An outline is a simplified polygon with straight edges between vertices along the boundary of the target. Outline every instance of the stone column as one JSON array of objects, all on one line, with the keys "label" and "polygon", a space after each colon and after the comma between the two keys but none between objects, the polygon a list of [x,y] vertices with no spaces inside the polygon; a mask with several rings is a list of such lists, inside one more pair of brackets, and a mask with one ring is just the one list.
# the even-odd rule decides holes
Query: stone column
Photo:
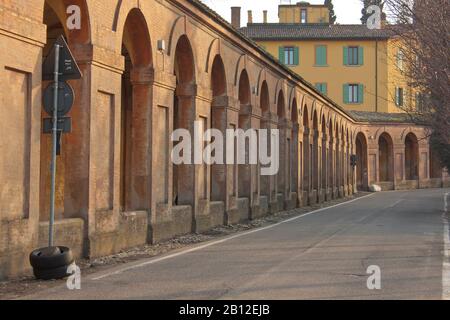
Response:
[{"label": "stone column", "polygon": [[147,69],[134,69],[131,74],[132,92],[132,127],[131,156],[130,169],[131,171],[130,210],[148,210],[150,207],[150,186],[149,182],[151,178],[151,158],[148,156],[151,155],[151,138],[152,86],[154,79],[154,75],[153,70]]}]

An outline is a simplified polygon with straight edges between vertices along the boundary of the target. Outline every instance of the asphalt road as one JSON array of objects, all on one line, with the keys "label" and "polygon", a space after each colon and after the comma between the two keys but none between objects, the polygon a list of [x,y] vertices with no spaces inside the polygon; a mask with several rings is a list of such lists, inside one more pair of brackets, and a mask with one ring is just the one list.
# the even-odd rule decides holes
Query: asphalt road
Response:
[{"label": "asphalt road", "polygon": [[[334,207],[301,216],[282,223],[187,248],[164,256],[119,266],[82,278],[81,290],[70,291],[63,286],[40,292],[27,298],[48,299],[441,299],[448,288],[448,257],[445,257],[446,237],[444,218],[444,194],[450,191],[443,189],[401,192],[389,192],[376,194]],[[381,290],[371,290],[367,288],[368,266],[379,266],[381,273]]]}]

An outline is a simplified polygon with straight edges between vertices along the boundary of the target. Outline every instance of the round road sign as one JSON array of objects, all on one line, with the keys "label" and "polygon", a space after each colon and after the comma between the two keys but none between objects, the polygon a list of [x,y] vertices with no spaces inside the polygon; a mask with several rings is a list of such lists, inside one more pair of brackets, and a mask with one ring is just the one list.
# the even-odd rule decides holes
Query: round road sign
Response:
[{"label": "round road sign", "polygon": [[[70,85],[65,82],[59,82],[58,87],[58,117],[62,117],[66,115],[71,109],[73,105],[74,101],[74,93],[73,89]],[[54,105],[53,107],[54,99],[54,92],[55,86],[52,82],[45,90],[43,96],[43,100],[44,110],[51,116],[53,115]]]}]

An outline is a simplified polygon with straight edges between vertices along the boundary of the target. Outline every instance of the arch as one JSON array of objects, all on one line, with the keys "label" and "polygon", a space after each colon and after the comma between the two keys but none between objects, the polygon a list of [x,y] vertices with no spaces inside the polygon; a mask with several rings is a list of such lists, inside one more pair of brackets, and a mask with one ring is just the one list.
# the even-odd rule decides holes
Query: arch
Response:
[{"label": "arch", "polygon": [[314,110],[313,113],[313,128],[314,130],[318,130],[319,129],[319,125],[318,118],[317,110]]},{"label": "arch", "polygon": [[282,90],[280,90],[277,96],[277,115],[279,119],[279,120],[283,120],[286,118],[285,101],[284,94]]},{"label": "arch", "polygon": [[292,99],[291,108],[291,119],[292,123],[296,124],[300,123],[299,122],[298,116],[299,116],[298,112],[297,99],[295,98]]},{"label": "arch", "polygon": [[212,69],[214,64],[217,56],[222,56],[221,49],[221,39],[219,38],[215,38],[211,43],[208,49],[208,52],[205,67],[205,72],[209,74]]},{"label": "arch", "polygon": [[171,29],[169,37],[167,52],[168,56],[172,56],[174,49],[176,53],[176,46],[177,46],[179,42],[181,37],[187,35],[186,22],[186,16],[179,16],[174,22]]},{"label": "arch", "polygon": [[[44,20],[46,15],[47,6],[51,8],[62,23],[63,28],[69,44],[73,43],[82,44],[87,44],[91,42],[91,28],[92,30],[90,15],[88,5],[86,0],[44,0]],[[81,29],[77,29],[69,30],[65,22],[67,19],[67,14],[66,10],[70,5],[75,5],[79,7],[81,11]]]},{"label": "arch", "polygon": [[239,58],[236,64],[234,81],[234,85],[237,86],[238,86],[238,81],[239,81],[243,71],[246,70],[247,60],[247,56],[244,54],[242,54]]},{"label": "arch", "polygon": [[238,89],[238,97],[240,104],[241,105],[245,105],[250,104],[251,98],[250,83],[248,74],[246,70],[244,68],[241,73],[239,78]]},{"label": "arch", "polygon": [[316,108],[314,108],[313,112],[313,116],[312,125],[313,131],[312,151],[311,161],[312,171],[312,188],[316,191],[318,197],[320,179],[319,174],[319,167],[320,163],[319,154],[319,124],[318,113]]},{"label": "arch", "polygon": [[145,201],[148,197],[147,179],[150,179],[150,173],[147,167],[147,159],[151,152],[148,133],[151,126],[150,121],[152,89],[152,80],[150,76],[153,72],[151,41],[146,20],[141,10],[133,7],[128,13],[123,26],[122,37],[122,54],[125,60],[125,69],[122,75],[121,106],[121,121],[120,167],[120,202],[121,210],[128,211],[143,210],[149,206]]},{"label": "arch", "polygon": [[304,128],[309,128],[310,126],[309,114],[307,105],[305,104],[303,108],[302,118],[303,120],[303,124]]},{"label": "arch", "polygon": [[260,107],[262,111],[263,116],[267,116],[270,112],[270,98],[268,86],[266,81],[265,79],[262,83],[260,91]]},{"label": "arch", "polygon": [[227,93],[227,84],[225,68],[221,56],[217,53],[213,61],[211,71],[211,86],[213,97],[213,98],[216,97],[224,95]]},{"label": "arch", "polygon": [[358,190],[368,190],[368,149],[367,138],[363,132],[358,132],[355,142],[356,148],[357,163],[356,166],[356,182]]},{"label": "arch", "polygon": [[[227,84],[225,68],[221,56],[217,53],[213,60],[211,68],[211,86],[212,96],[211,119],[211,127],[219,130],[224,134],[227,126],[223,108],[217,108],[223,106],[223,102],[219,98],[227,94]],[[222,173],[226,171],[224,165],[214,164],[210,166],[211,175],[210,180],[210,201],[221,201],[225,202],[225,197],[227,193],[226,186],[226,176]]]},{"label": "arch", "polygon": [[290,162],[290,169],[288,173],[288,178],[290,181],[290,192],[298,194],[299,184],[300,167],[299,148],[299,125],[297,100],[294,96],[291,103],[291,116],[292,126],[290,140],[290,155],[288,158]]},{"label": "arch", "polygon": [[[74,106],[69,114],[73,121],[72,133],[62,135],[61,139],[63,147],[60,154],[57,158],[56,185],[55,219],[81,217],[86,208],[86,187],[79,187],[79,175],[73,172],[85,172],[86,164],[89,160],[89,147],[88,138],[90,115],[88,110],[90,93],[89,81],[77,81],[71,82],[75,95]],[[42,50],[43,62],[50,52],[55,41],[60,35],[64,36],[77,59],[80,52],[72,49],[83,47],[88,50],[91,40],[91,27],[90,15],[87,0],[45,0],[37,4],[41,10],[42,23],[47,26],[44,46]],[[40,177],[39,220],[48,221],[50,212],[48,199],[50,195],[51,178],[48,166],[50,159],[52,144],[51,136],[41,133],[40,140],[40,163],[41,173]],[[81,11],[81,29],[68,30],[67,25],[67,8],[71,5],[77,5]],[[86,64],[79,64],[82,74],[89,68]],[[41,78],[42,90],[47,87],[48,83]],[[42,120],[48,117],[42,107],[41,116]]]},{"label": "arch", "polygon": [[179,40],[176,46],[174,58],[174,73],[176,76],[179,84],[191,84],[195,82],[195,62],[194,55],[190,41],[186,35],[182,35]]},{"label": "arch", "polygon": [[122,37],[122,43],[126,48],[130,57],[132,64],[134,68],[142,68],[151,67],[153,63],[152,54],[151,41],[147,23],[145,18],[141,10],[137,8],[133,8],[129,13],[125,21]]},{"label": "arch", "polygon": [[379,150],[379,182],[393,182],[394,180],[393,169],[394,165],[393,148],[393,141],[390,135],[386,131],[380,135],[378,140]]},{"label": "arch", "polygon": [[[260,106],[262,113],[263,118],[261,121],[261,129],[266,130],[270,129],[269,120],[270,122],[269,116],[271,111],[270,104],[270,95],[267,82],[266,80],[263,80],[261,85],[260,96]],[[265,201],[269,201],[270,191],[270,176],[264,176],[260,175],[260,192]],[[268,143],[267,147],[270,151],[270,144]]]},{"label": "arch", "polygon": [[284,120],[286,119],[286,109],[284,93],[281,89],[277,94],[277,99],[276,103],[277,107],[278,127],[280,134],[280,140],[279,149],[280,153],[279,170],[277,177],[278,185],[278,193],[285,195],[286,189],[286,182],[287,174],[289,167],[289,149],[288,142],[290,141],[290,137],[287,137],[286,132],[286,124]]},{"label": "arch", "polygon": [[[193,124],[196,119],[194,112],[195,108],[196,85],[195,84],[196,79],[195,75],[196,71],[195,66],[194,56],[190,42],[187,36],[183,33],[179,38],[175,48],[174,57],[174,67],[173,71],[176,78],[176,88],[174,96],[173,111],[173,130],[182,129],[188,129],[193,136],[194,132]],[[173,205],[187,205],[194,206],[196,191],[191,187],[195,185],[195,166],[183,164],[179,165],[173,164],[172,177],[172,199]],[[204,177],[198,177],[198,196],[206,199],[206,184],[204,189],[203,187]],[[203,129],[207,129],[205,124]],[[203,174],[205,170],[201,170]]]},{"label": "arch", "polygon": [[411,132],[406,135],[405,140],[405,180],[418,180],[419,170],[419,146],[417,136]]}]

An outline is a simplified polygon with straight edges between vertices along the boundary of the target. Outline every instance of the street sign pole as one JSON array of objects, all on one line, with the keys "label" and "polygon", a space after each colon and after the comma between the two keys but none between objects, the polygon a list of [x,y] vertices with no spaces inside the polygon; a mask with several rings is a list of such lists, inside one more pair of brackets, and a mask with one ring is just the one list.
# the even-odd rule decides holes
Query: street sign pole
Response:
[{"label": "street sign pole", "polygon": [[53,125],[52,134],[53,142],[52,149],[51,172],[51,184],[50,207],[50,212],[49,235],[49,247],[53,247],[54,243],[54,232],[55,210],[55,196],[56,174],[56,166],[58,130],[58,90],[59,78],[60,48],[60,44],[55,44],[55,56],[54,79],[54,89],[53,112]]}]

